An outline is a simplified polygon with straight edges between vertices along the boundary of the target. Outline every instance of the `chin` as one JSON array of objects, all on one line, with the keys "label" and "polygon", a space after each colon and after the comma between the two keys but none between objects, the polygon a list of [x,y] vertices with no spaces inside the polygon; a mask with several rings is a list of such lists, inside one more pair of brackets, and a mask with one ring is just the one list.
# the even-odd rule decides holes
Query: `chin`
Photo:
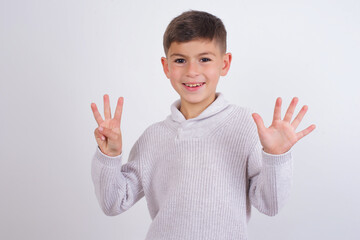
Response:
[{"label": "chin", "polygon": [[204,101],[209,97],[204,94],[192,94],[194,95],[186,94],[188,95],[184,95],[183,94],[182,99],[190,103],[195,104],[200,103]]}]

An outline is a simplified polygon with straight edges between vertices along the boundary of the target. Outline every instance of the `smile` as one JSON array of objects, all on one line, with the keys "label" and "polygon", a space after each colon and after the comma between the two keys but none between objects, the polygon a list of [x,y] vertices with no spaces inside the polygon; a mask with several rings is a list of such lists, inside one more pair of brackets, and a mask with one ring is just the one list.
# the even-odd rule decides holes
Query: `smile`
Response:
[{"label": "smile", "polygon": [[183,84],[187,90],[191,91],[195,91],[201,88],[202,88],[203,85],[205,85],[205,82],[201,82],[203,83],[188,84],[183,83]]}]

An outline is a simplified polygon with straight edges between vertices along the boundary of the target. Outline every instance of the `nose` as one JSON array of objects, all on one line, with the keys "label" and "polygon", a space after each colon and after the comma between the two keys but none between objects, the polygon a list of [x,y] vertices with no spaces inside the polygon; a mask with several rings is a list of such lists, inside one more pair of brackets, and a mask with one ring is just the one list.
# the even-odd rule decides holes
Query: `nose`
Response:
[{"label": "nose", "polygon": [[196,61],[189,61],[187,65],[187,77],[194,77],[198,76],[200,71],[200,67]]}]

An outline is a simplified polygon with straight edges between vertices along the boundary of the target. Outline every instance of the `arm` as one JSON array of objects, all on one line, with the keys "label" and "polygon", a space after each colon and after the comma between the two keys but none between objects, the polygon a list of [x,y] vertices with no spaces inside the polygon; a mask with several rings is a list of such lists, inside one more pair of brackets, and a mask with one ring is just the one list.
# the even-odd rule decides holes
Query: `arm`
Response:
[{"label": "arm", "polygon": [[95,129],[94,133],[98,146],[94,155],[92,163],[92,178],[94,185],[97,198],[101,207],[106,215],[114,216],[123,212],[128,209],[144,196],[140,173],[140,160],[138,146],[138,140],[134,145],[130,152],[129,159],[127,163],[122,166],[122,139],[120,127],[123,105],[123,97],[119,98],[116,108],[114,118],[111,117],[111,112],[109,100],[109,96],[105,93],[104,98],[104,115],[105,119],[102,118],[95,103],[91,104],[94,117],[98,124],[98,128]]},{"label": "arm", "polygon": [[253,112],[252,116],[256,125],[259,138],[257,140],[255,146],[249,155],[248,162],[249,186],[249,195],[251,203],[262,212],[268,215],[275,215],[283,205],[289,194],[292,178],[292,164],[291,149],[300,139],[307,135],[315,129],[315,125],[312,125],[297,133],[295,131],[308,109],[306,105],[304,105],[294,120],[290,123],[296,106],[299,99],[295,97],[289,106],[283,120],[281,117],[281,98],[277,98],[274,111],[273,122],[268,128],[265,127],[262,119],[259,114]]},{"label": "arm", "polygon": [[103,154],[98,146],[92,160],[92,179],[94,184],[96,197],[104,213],[109,216],[117,215],[127,210],[131,207],[144,196],[143,187],[141,182],[140,165],[140,161],[138,147],[138,142],[136,142],[132,148],[129,155],[129,159],[126,164],[122,165],[122,152],[120,155],[112,157]]},{"label": "arm", "polygon": [[249,156],[248,161],[249,192],[250,203],[261,212],[267,215],[272,216],[276,215],[283,206],[290,194],[292,182],[293,167],[293,162],[291,154],[291,150],[283,154],[277,155],[269,154],[263,151],[260,142],[258,142]]}]

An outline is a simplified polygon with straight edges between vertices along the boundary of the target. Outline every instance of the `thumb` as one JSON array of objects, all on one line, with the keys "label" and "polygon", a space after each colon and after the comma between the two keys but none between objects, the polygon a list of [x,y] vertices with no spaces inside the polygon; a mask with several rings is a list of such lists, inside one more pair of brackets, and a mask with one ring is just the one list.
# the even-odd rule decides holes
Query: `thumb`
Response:
[{"label": "thumb", "polygon": [[104,127],[100,126],[99,128],[98,126],[98,130],[100,133],[101,134],[106,135],[104,136],[111,140],[116,141],[118,139],[118,135],[111,130],[111,129]]},{"label": "thumb", "polygon": [[259,114],[255,113],[253,113],[252,116],[255,123],[257,127],[259,133],[262,132],[265,128],[265,126],[263,120]]},{"label": "thumb", "polygon": [[106,144],[106,139],[104,135],[99,132],[98,128],[96,128],[94,132],[95,138],[97,143],[100,148],[100,149],[104,149],[104,148]]}]

